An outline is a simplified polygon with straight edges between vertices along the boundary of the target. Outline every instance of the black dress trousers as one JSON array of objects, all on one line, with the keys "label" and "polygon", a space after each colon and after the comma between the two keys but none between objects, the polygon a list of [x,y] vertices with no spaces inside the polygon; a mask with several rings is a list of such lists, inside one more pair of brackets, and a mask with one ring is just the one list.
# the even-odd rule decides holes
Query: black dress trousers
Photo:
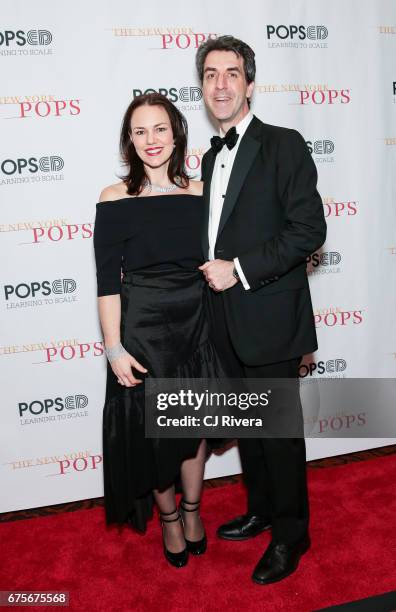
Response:
[{"label": "black dress trousers", "polygon": [[[272,524],[272,541],[293,544],[308,536],[309,509],[306,470],[306,451],[304,437],[292,438],[281,438],[242,438],[238,440],[239,450],[248,497],[248,512],[256,515],[268,517]],[[241,362],[234,349],[227,325],[222,294],[209,291],[210,316],[212,327],[212,337],[224,368],[230,378],[298,378],[298,369],[301,357],[285,361],[257,366],[247,366]]]}]

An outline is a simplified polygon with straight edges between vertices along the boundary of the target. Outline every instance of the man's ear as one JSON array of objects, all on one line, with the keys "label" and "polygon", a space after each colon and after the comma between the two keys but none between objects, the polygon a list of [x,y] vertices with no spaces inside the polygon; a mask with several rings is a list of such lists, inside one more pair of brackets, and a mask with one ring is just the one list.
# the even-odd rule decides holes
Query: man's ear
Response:
[{"label": "man's ear", "polygon": [[250,83],[247,88],[246,97],[250,99],[252,97],[255,85],[255,83],[254,81]]}]

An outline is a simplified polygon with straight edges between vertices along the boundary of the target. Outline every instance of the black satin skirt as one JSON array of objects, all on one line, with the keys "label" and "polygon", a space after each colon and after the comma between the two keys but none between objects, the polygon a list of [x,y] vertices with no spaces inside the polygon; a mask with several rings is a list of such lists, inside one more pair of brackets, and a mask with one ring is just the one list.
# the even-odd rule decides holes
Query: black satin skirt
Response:
[{"label": "black satin skirt", "polygon": [[[136,272],[129,272],[124,275],[121,293],[121,343],[148,371],[147,377],[211,378],[224,376],[220,361],[209,336],[209,328],[206,310],[206,285],[199,271],[179,268],[166,269],[147,269]],[[152,489],[164,490],[179,478],[181,462],[196,455],[200,439],[155,439],[145,438],[145,411],[144,382],[136,387],[128,388],[121,386],[108,363],[105,405],[103,412],[103,461],[105,510],[107,523],[128,523],[141,532],[145,532],[147,520],[152,516]],[[138,378],[143,378],[140,373],[134,372]]]}]

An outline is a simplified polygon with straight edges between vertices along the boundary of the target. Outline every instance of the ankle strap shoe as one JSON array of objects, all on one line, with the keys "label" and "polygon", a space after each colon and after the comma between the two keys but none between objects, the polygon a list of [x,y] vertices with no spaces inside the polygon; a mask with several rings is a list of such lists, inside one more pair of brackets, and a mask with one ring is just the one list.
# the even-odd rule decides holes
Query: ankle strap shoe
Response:
[{"label": "ankle strap shoe", "polygon": [[[205,531],[203,536],[200,540],[196,541],[186,540],[186,544],[188,552],[196,556],[201,555],[205,553],[207,548],[207,537]],[[186,512],[199,512],[200,504],[200,500],[197,502],[189,502],[183,498],[182,498],[180,502],[179,508],[181,512],[183,521],[183,514]],[[186,503],[190,506],[196,506],[196,508],[190,508],[186,507]],[[183,523],[184,526],[184,520]]]},{"label": "ankle strap shoe", "polygon": [[[188,552],[187,545],[183,551],[176,553],[170,551],[165,547],[164,533],[162,533],[163,539],[164,556],[171,565],[177,568],[180,568],[186,565],[188,561]],[[169,513],[165,513],[159,512],[162,525],[162,532],[163,532],[164,523],[168,523],[175,522],[182,519],[180,512],[175,507],[175,510]],[[175,514],[176,514],[176,518],[165,518]]]}]

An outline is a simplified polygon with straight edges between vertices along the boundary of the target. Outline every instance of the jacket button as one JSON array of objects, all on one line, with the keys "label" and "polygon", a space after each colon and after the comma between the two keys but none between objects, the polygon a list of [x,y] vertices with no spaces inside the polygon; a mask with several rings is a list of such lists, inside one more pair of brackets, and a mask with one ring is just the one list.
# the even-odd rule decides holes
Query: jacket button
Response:
[{"label": "jacket button", "polygon": [[265,281],[260,281],[261,286],[262,285],[265,285]]},{"label": "jacket button", "polygon": [[278,276],[274,276],[274,280],[279,280],[279,277]]}]

